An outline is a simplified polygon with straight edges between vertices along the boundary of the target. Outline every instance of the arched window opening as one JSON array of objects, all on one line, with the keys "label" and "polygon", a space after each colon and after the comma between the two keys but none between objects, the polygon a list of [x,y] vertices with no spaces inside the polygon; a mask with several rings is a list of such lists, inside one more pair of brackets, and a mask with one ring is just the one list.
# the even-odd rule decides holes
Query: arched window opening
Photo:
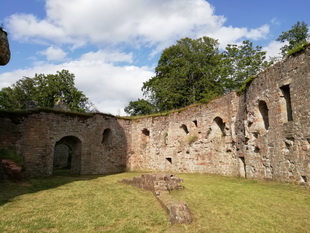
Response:
[{"label": "arched window opening", "polygon": [[102,136],[102,140],[101,143],[104,144],[109,144],[111,143],[112,135],[112,130],[110,128],[106,128],[103,132]]},{"label": "arched window opening", "polygon": [[189,131],[186,125],[184,124],[182,124],[180,128],[182,128],[186,134],[189,134]]},{"label": "arched window opening", "polygon": [[194,123],[196,127],[198,127],[198,123],[197,120],[194,120],[193,123]]},{"label": "arched window opening", "polygon": [[265,101],[259,101],[259,110],[263,120],[264,124],[264,127],[267,131],[269,128],[269,114],[268,112],[269,110]]},{"label": "arched window opening", "polygon": [[60,139],[60,140],[55,143],[54,151],[53,164],[53,168],[54,170],[59,169],[70,169],[72,174],[80,174],[81,164],[81,156],[82,144],[80,140],[76,137],[74,136],[67,136]]},{"label": "arched window opening", "polygon": [[239,173],[240,177],[246,177],[246,167],[245,158],[243,157],[239,157]]},{"label": "arched window opening", "polygon": [[221,131],[223,136],[226,136],[225,129],[225,124],[222,119],[223,118],[217,117],[214,119],[214,121],[217,125]]},{"label": "arched window opening", "polygon": [[54,152],[53,169],[70,169],[71,167],[72,153],[72,149],[68,146],[64,144],[59,144],[55,146]]},{"label": "arched window opening", "polygon": [[281,89],[285,102],[287,115],[287,121],[293,121],[292,109],[291,100],[290,87],[289,85],[285,85],[279,88]]}]

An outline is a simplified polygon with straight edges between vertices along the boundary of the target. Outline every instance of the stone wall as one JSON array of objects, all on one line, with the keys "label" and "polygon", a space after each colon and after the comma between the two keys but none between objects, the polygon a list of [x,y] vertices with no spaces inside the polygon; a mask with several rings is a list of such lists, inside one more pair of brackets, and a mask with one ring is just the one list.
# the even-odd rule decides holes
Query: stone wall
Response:
[{"label": "stone wall", "polygon": [[238,107],[238,96],[234,93],[215,100],[207,105],[202,105],[190,107],[183,111],[173,113],[167,116],[143,118],[131,121],[131,134],[130,153],[127,166],[131,170],[149,170],[179,172],[201,172],[214,173],[228,175],[237,175],[238,168],[236,148],[236,136],[234,126],[235,118]]},{"label": "stone wall", "polygon": [[303,54],[289,58],[277,64],[263,72],[254,80],[247,90],[244,96],[240,100],[241,104],[245,110],[240,112],[239,117],[240,121],[243,120],[243,126],[237,132],[241,145],[239,155],[244,157],[246,165],[246,174],[248,178],[271,179],[286,181],[292,181],[309,185],[310,171],[310,105],[309,101],[310,87],[310,52],[309,48]]},{"label": "stone wall", "polygon": [[258,75],[245,92],[239,96],[233,93],[213,101],[207,105],[194,106],[182,111],[173,113],[167,116],[143,118],[132,121],[129,161],[127,165],[130,170],[145,170],[183,172],[202,172],[245,177],[259,179],[270,179],[288,182],[294,182],[309,185],[310,173],[310,104],[309,100],[310,84],[310,51],[309,46],[304,53],[294,56],[274,65]]},{"label": "stone wall", "polygon": [[128,170],[178,172],[193,172],[219,174],[233,176],[238,176],[257,179],[270,179],[288,182],[293,182],[309,185],[310,170],[310,47],[305,52],[288,58],[259,74],[244,93],[239,96],[234,92],[213,101],[206,105],[197,105],[163,116],[128,119],[117,118],[111,115],[97,114],[84,115],[57,111],[35,111],[19,114],[0,112],[0,147],[9,148],[24,156],[26,172],[31,175],[48,175],[52,173],[55,147],[62,144],[68,146],[72,151],[71,169],[73,173],[82,174],[101,174]]},{"label": "stone wall", "polygon": [[[31,176],[52,174],[53,170],[54,151],[56,145],[63,144],[69,146],[72,151],[71,169],[74,174],[99,174],[119,172],[124,171],[126,167],[126,151],[127,146],[124,131],[114,116],[99,114],[91,115],[71,114],[55,111],[31,111],[24,114],[12,115],[1,114],[0,135],[4,135],[0,142],[0,147],[7,147],[12,148],[24,157],[24,161],[25,171]],[[103,132],[109,131],[108,135]]]},{"label": "stone wall", "polygon": [[8,64],[10,60],[11,55],[9,45],[7,34],[7,32],[5,32],[0,26],[0,65],[2,66]]}]

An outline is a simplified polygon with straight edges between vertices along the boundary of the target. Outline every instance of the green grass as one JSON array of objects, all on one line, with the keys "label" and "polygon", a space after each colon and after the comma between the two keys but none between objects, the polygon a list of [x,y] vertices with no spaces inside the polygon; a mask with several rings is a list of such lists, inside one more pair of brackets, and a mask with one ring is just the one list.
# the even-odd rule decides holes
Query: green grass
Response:
[{"label": "green grass", "polygon": [[238,95],[240,95],[245,92],[248,87],[249,87],[252,82],[257,76],[249,76],[243,83],[242,85],[237,92]]},{"label": "green grass", "polygon": [[47,178],[34,179],[23,183],[12,183],[8,182],[0,184],[0,232],[135,232],[271,232],[310,232],[310,190],[303,187],[280,183],[259,181],[209,175],[189,174],[182,174],[176,175],[184,179],[185,190],[174,191],[172,195],[177,199],[184,201],[188,204],[195,220],[189,225],[170,225],[167,221],[167,215],[150,192],[117,182],[122,179],[140,175],[140,173],[124,173],[115,175],[99,176],[71,176],[58,171],[54,176]]},{"label": "green grass", "polygon": [[292,49],[287,52],[287,56],[290,56],[297,55],[305,51],[308,46],[309,48],[310,43],[306,42],[302,42],[299,44],[295,45]]},{"label": "green grass", "polygon": [[184,185],[186,189],[180,192],[173,192],[175,198],[185,201],[189,206],[193,214],[195,220],[193,225],[188,226],[177,226],[178,232],[280,232],[310,232],[310,190],[303,187],[288,184],[272,182],[248,180],[239,178],[206,175],[190,174],[181,174],[180,177],[184,179]]}]

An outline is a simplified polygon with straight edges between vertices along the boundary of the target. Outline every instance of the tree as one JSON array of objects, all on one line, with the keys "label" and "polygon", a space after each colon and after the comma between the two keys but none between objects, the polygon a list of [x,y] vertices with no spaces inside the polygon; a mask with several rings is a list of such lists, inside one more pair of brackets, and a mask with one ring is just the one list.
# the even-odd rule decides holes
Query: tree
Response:
[{"label": "tree", "polygon": [[222,53],[219,52],[217,40],[207,37],[196,39],[184,38],[178,41],[176,45],[171,46],[165,49],[162,54],[155,69],[155,76],[143,83],[142,91],[149,105],[140,100],[131,102],[125,111],[129,114],[140,114],[141,109],[143,109],[143,114],[147,114],[146,106],[153,107],[152,111],[162,112],[187,106],[194,103],[203,102],[208,102],[216,97],[235,90],[239,89],[247,78],[256,74],[272,63],[266,61],[266,52],[262,51],[262,47],[257,45],[254,49],[252,42],[248,41],[243,41],[242,45],[228,45]]},{"label": "tree", "polygon": [[3,88],[0,92],[0,109],[14,110],[21,109],[25,109],[29,108],[29,105],[34,105],[38,107],[42,107],[53,108],[57,102],[62,102],[67,106],[69,110],[81,112],[90,111],[92,104],[84,94],[75,87],[74,80],[75,75],[66,70],[62,70],[56,74],[50,74],[46,75],[42,74],[36,74],[34,78],[25,77],[19,80],[10,87]]},{"label": "tree", "polygon": [[283,32],[282,33],[277,39],[277,41],[284,42],[288,42],[288,44],[287,44],[282,47],[281,48],[281,52],[283,56],[287,55],[288,52],[298,46],[302,45],[306,43],[310,35],[309,34],[309,30],[308,26],[305,22],[301,21],[303,22],[296,21],[298,22],[294,25],[292,27],[289,31]]},{"label": "tree", "polygon": [[131,116],[144,115],[148,115],[157,111],[155,111],[155,106],[153,105],[147,101],[143,99],[139,99],[136,101],[130,101],[129,104],[124,110],[127,114]]},{"label": "tree", "polygon": [[236,90],[240,88],[245,80],[249,77],[255,75],[271,64],[271,62],[266,62],[266,52],[262,51],[262,47],[260,46],[253,47],[253,43],[247,40],[242,42],[242,45],[229,44],[223,52],[222,65],[222,72],[221,70],[222,77],[222,81],[226,92]]},{"label": "tree", "polygon": [[165,111],[180,108],[197,102],[208,101],[215,97],[220,95],[223,93],[223,89],[219,83],[220,82],[218,73],[221,56],[219,52],[217,40],[208,37],[204,37],[195,40],[188,38],[184,38],[178,41],[177,44],[169,47],[164,50],[160,58],[157,66],[155,70],[156,75],[143,84],[142,90],[149,101],[156,107],[158,111]]}]

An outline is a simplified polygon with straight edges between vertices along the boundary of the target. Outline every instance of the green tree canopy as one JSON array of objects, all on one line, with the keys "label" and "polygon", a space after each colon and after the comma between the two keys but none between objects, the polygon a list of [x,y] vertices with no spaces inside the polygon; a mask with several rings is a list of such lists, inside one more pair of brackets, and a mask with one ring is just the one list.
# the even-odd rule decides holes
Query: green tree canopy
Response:
[{"label": "green tree canopy", "polygon": [[34,105],[38,107],[42,107],[53,108],[57,102],[62,101],[67,106],[69,110],[81,112],[90,111],[92,105],[88,98],[80,91],[75,86],[74,81],[75,75],[66,70],[57,71],[57,74],[50,74],[46,75],[42,74],[36,74],[34,78],[25,77],[19,80],[10,87],[3,88],[0,92],[0,109],[12,110],[25,109],[29,108],[29,105]]},{"label": "green tree canopy", "polygon": [[139,99],[136,101],[130,101],[129,104],[124,110],[127,114],[131,116],[144,115],[148,115],[153,113],[156,112],[155,108],[156,107],[147,101],[143,99]]},{"label": "green tree canopy", "polygon": [[142,88],[144,94],[157,109],[159,111],[165,111],[182,107],[198,102],[207,101],[223,93],[223,88],[219,84],[218,73],[221,56],[219,52],[217,40],[207,37],[203,37],[195,40],[188,38],[184,38],[178,41],[177,44],[165,49],[162,54],[159,60],[158,65],[155,70],[156,75],[148,81],[144,83]]},{"label": "green tree canopy", "polygon": [[266,61],[266,52],[262,51],[262,47],[258,46],[254,47],[250,41],[243,41],[242,45],[228,45],[225,51],[220,53],[217,40],[207,37],[196,39],[184,38],[178,41],[176,45],[173,45],[165,49],[162,53],[155,71],[155,76],[143,84],[142,89],[146,102],[140,100],[130,102],[125,111],[130,115],[143,113],[144,114],[153,107],[152,112],[162,112],[187,106],[194,103],[203,102],[208,102],[214,98],[241,87],[244,81],[250,76],[255,75],[271,63]]},{"label": "green tree canopy", "polygon": [[226,92],[236,90],[240,88],[245,80],[249,77],[255,75],[271,64],[271,63],[266,61],[266,52],[262,51],[262,47],[260,46],[253,47],[253,43],[247,40],[242,42],[242,45],[229,44],[223,52],[222,65],[222,80],[225,87]]},{"label": "green tree canopy", "polygon": [[287,55],[288,52],[298,46],[302,45],[306,43],[310,35],[309,34],[309,30],[308,26],[304,21],[300,22],[299,21],[294,25],[292,27],[289,31],[282,32],[282,33],[277,39],[277,41],[283,42],[287,42],[289,44],[284,45],[281,49],[281,52],[283,56]]}]

